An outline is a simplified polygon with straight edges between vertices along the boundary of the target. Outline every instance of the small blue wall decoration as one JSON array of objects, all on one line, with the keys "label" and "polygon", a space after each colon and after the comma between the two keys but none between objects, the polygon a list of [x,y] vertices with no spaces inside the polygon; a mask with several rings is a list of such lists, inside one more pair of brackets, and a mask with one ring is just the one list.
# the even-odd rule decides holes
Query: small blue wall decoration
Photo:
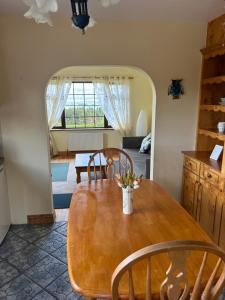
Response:
[{"label": "small blue wall decoration", "polygon": [[173,80],[172,78],[172,81],[168,88],[168,95],[172,95],[173,99],[179,99],[181,95],[185,94],[184,93],[184,89],[182,83],[182,79],[175,79]]}]

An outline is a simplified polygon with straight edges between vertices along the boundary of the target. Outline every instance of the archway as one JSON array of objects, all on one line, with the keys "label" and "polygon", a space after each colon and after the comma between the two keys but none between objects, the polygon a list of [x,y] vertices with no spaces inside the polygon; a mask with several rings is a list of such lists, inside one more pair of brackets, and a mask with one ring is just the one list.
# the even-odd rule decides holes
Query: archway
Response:
[{"label": "archway", "polygon": [[[135,136],[135,131],[138,115],[141,110],[145,111],[147,115],[148,131],[151,131],[152,141],[151,139],[150,162],[150,179],[154,179],[154,151],[155,129],[156,96],[155,88],[153,82],[147,73],[139,68],[126,66],[76,66],[72,67],[67,67],[56,72],[52,77],[62,76],[63,77],[74,78],[74,81],[77,82],[94,77],[109,76],[128,76],[132,78],[131,89],[131,117],[132,121],[131,136]],[[77,128],[72,130],[62,129],[53,129],[52,134],[55,140],[57,146],[60,153],[68,152],[67,144],[70,135],[77,132],[81,135],[85,132],[83,128]],[[102,127],[102,130],[104,136],[103,141],[103,147],[120,147],[122,142],[122,136],[114,130],[109,130]],[[85,131],[93,133],[93,128],[86,128]]]}]

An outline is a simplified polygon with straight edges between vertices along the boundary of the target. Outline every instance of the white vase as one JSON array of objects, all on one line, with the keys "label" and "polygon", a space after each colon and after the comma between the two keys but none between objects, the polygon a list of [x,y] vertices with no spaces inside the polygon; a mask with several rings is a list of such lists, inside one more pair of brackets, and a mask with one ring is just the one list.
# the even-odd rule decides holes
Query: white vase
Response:
[{"label": "white vase", "polygon": [[132,195],[133,197],[133,189],[131,188],[122,188],[123,198],[123,213],[128,215],[132,214],[133,210]]},{"label": "white vase", "polygon": [[217,126],[219,133],[223,133],[225,130],[225,122],[219,122],[217,125]]}]

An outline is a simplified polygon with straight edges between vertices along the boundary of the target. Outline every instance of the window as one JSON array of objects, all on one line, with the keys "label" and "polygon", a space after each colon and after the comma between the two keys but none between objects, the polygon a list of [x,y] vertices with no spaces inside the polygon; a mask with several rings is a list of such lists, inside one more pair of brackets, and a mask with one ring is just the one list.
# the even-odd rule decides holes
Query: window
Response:
[{"label": "window", "polygon": [[71,86],[65,108],[62,114],[61,118],[54,128],[64,129],[83,128],[110,128],[107,120],[96,97],[94,85],[92,82],[73,82]]}]

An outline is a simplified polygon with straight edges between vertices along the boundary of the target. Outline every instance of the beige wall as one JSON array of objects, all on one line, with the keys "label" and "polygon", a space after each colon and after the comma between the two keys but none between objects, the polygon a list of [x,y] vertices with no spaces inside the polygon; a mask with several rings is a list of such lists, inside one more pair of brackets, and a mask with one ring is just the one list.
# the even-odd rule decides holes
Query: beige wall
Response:
[{"label": "beige wall", "polygon": [[[103,66],[99,67],[91,66],[84,66],[82,67],[69,67],[58,72],[54,75],[69,76],[79,77],[96,76],[128,76],[134,78],[130,82],[131,110],[131,130],[130,134],[131,136],[135,135],[136,129],[136,124],[139,113],[142,109],[146,112],[147,118],[148,131],[150,132],[151,128],[152,116],[152,99],[153,95],[152,91],[152,87],[150,84],[146,74],[136,69],[128,67],[120,67],[116,66],[110,67]],[[120,147],[122,142],[122,136],[117,132],[113,130],[104,130],[103,139],[104,143],[104,147]],[[67,151],[67,145],[68,137],[71,133],[71,131],[65,131],[54,130],[52,133],[54,137],[57,147],[59,151]]]},{"label": "beige wall", "polygon": [[1,127],[1,123],[0,126],[0,157],[3,157],[3,143],[2,138]]},{"label": "beige wall", "polygon": [[[197,104],[201,58],[199,50],[204,46],[206,24],[182,22],[162,22],[104,23],[100,22],[84,36],[71,27],[69,19],[61,19],[55,20],[55,27],[51,28],[44,25],[37,25],[21,16],[21,18],[0,17],[0,60],[2,64],[1,71],[4,100],[0,107],[0,114],[1,120],[12,216],[12,223],[26,222],[26,214],[34,214],[49,213],[52,208],[50,175],[48,161],[48,142],[44,94],[46,83],[53,73],[67,66],[98,65],[119,65],[134,66],[142,69],[150,75],[155,84],[157,98],[154,179],[163,186],[178,199],[181,185],[182,163],[181,149],[194,149],[195,132],[197,113]],[[184,78],[185,94],[180,101],[174,101],[166,94],[171,78]]]}]

